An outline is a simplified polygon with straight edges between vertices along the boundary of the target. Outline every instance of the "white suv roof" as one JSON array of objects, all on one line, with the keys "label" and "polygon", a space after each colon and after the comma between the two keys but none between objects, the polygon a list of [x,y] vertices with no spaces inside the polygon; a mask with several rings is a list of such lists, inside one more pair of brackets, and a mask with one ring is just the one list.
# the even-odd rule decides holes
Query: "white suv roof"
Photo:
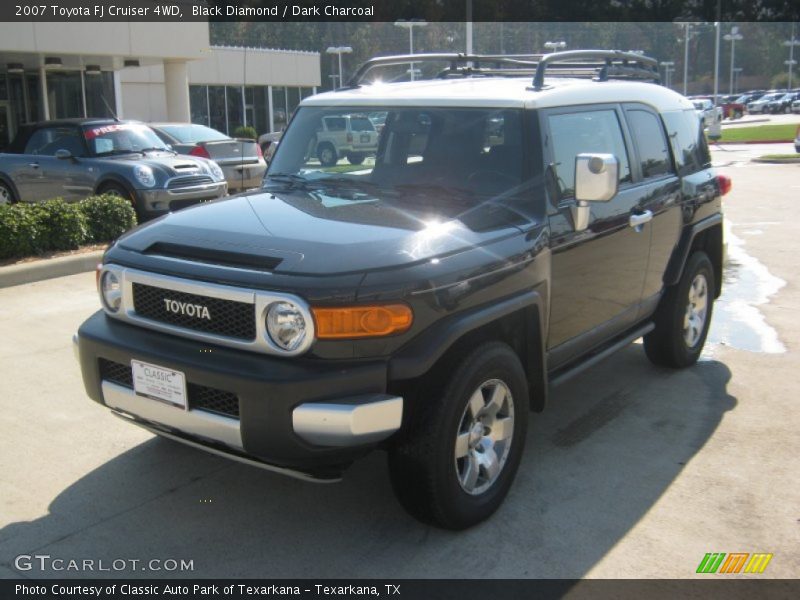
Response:
[{"label": "white suv roof", "polygon": [[546,80],[546,86],[540,91],[532,89],[531,77],[475,77],[460,79],[439,79],[410,82],[363,85],[356,88],[318,94],[302,101],[300,106],[439,106],[517,108],[543,108],[590,104],[625,102],[638,102],[647,104],[660,111],[688,109],[694,109],[692,103],[683,96],[657,84],[619,80],[599,81],[565,78],[551,78]]}]

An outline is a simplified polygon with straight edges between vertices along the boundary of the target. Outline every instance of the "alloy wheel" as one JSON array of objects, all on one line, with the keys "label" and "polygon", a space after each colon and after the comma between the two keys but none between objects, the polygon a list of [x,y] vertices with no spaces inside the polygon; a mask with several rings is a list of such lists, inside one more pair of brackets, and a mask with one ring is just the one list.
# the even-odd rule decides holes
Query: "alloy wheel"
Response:
[{"label": "alloy wheel", "polygon": [[455,460],[456,472],[461,488],[470,495],[479,495],[489,489],[496,482],[504,467],[510,451],[514,428],[514,405],[512,395],[507,385],[499,379],[491,379],[480,385],[471,395],[462,415],[455,441]]},{"label": "alloy wheel", "polygon": [[694,348],[698,343],[703,334],[705,323],[707,317],[708,299],[708,284],[704,274],[698,273],[692,281],[689,289],[688,300],[684,319],[683,332],[684,341],[689,348]]}]

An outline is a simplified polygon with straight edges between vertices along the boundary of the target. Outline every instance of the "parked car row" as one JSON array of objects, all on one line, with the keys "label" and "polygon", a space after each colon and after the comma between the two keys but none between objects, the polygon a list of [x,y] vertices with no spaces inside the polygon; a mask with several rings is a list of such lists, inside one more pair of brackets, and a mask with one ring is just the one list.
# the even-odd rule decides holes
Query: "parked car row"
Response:
[{"label": "parked car row", "polygon": [[[747,114],[777,114],[794,112],[800,114],[800,88],[791,90],[755,90],[739,95],[730,95],[718,96],[716,108],[721,111],[723,119],[737,119]],[[713,98],[708,96],[689,96],[694,105],[702,122],[707,123],[714,107]]]},{"label": "parked car row", "polygon": [[65,119],[22,125],[6,151],[0,154],[0,204],[41,201],[57,197],[75,201],[92,194],[114,194],[128,199],[133,205],[140,220],[145,220],[201,202],[221,198],[229,193],[259,187],[266,169],[266,163],[255,140],[236,140],[205,126],[180,123],[145,124],[140,122],[109,119]]}]

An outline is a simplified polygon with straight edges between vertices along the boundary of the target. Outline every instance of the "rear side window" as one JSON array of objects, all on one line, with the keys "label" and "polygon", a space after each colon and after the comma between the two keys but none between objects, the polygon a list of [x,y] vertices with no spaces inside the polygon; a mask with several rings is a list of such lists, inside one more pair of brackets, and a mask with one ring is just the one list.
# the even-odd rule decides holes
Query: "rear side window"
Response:
[{"label": "rear side window", "polygon": [[345,118],[341,117],[332,117],[324,119],[326,127],[328,131],[346,131],[346,122]]},{"label": "rear side window", "polygon": [[711,161],[710,155],[702,127],[695,111],[691,110],[673,111],[663,113],[663,117],[672,146],[679,175],[684,176],[708,167]]},{"label": "rear side window", "polygon": [[600,153],[613,154],[619,162],[619,183],[631,182],[630,166],[622,132],[616,112],[611,109],[554,115],[548,118],[552,141],[555,171],[560,191],[559,199],[573,197],[575,185],[575,162],[577,154],[586,153]]},{"label": "rear side window", "polygon": [[26,154],[55,156],[56,151],[61,149],[68,150],[75,156],[83,156],[85,148],[76,128],[72,127],[53,127],[51,128],[43,128],[38,130],[32,134],[27,143],[24,152]]},{"label": "rear side window", "polygon": [[642,110],[628,110],[627,116],[632,136],[638,148],[641,165],[642,175],[644,179],[666,175],[672,171],[668,147],[662,126],[657,116],[650,112]]}]

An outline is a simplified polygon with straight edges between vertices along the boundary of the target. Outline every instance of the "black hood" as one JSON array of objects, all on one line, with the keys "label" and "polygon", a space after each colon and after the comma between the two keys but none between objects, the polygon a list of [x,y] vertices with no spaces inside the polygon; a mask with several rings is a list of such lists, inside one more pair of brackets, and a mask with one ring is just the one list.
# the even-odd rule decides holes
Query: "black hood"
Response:
[{"label": "black hood", "polygon": [[433,210],[430,200],[379,199],[365,194],[348,195],[310,191],[262,192],[201,205],[171,214],[120,239],[121,247],[138,252],[201,258],[223,264],[247,266],[260,265],[277,273],[324,275],[367,271],[408,265],[460,252],[519,232],[526,220],[516,212],[501,204],[489,202],[467,207],[463,202]]}]

